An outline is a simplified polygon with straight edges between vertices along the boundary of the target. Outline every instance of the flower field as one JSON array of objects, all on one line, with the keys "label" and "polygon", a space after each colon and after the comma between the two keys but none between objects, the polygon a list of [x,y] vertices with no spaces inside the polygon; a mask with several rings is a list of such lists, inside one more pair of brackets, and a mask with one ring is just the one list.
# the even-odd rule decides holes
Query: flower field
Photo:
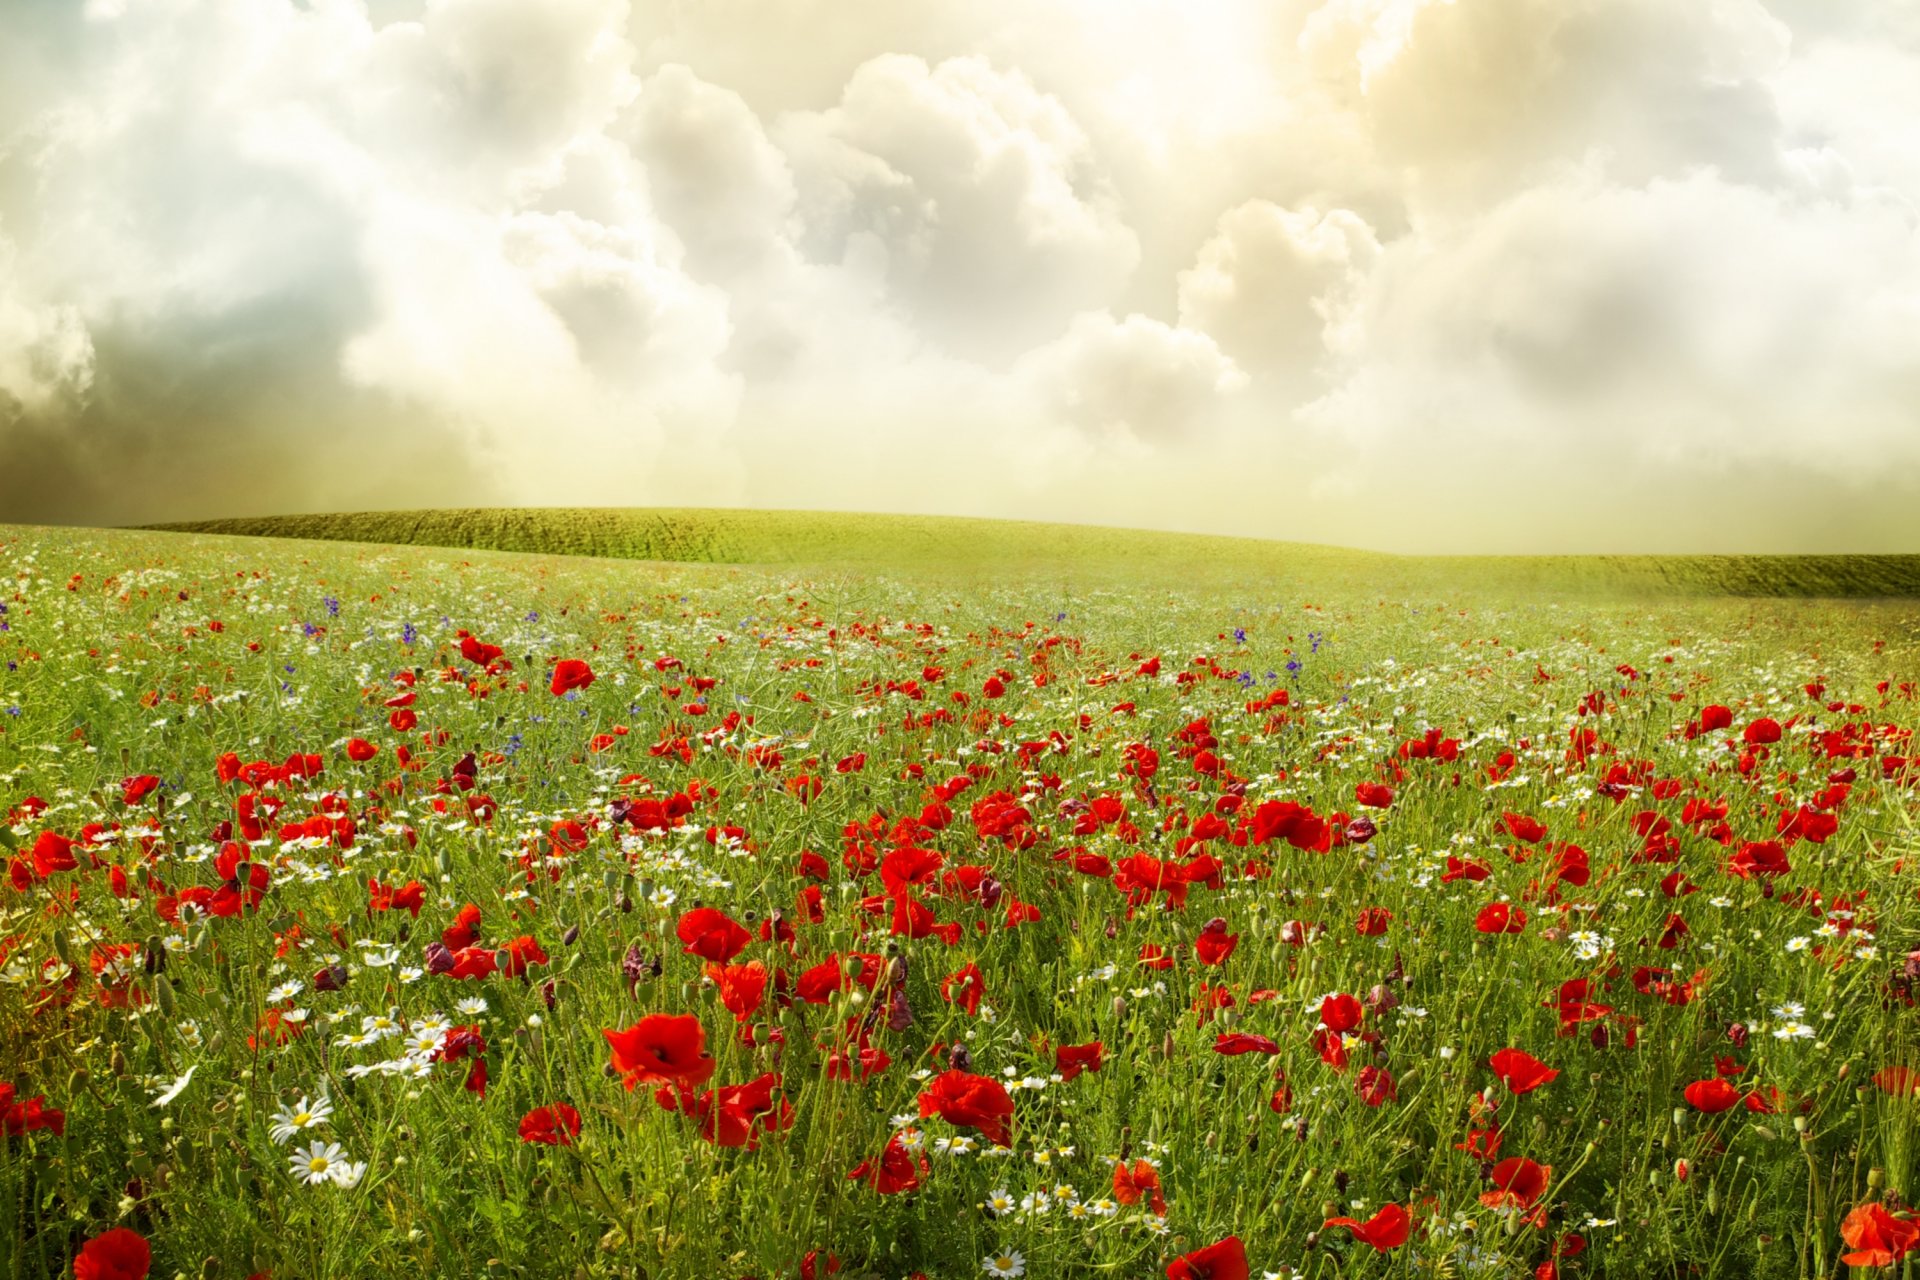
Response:
[{"label": "flower field", "polygon": [[0,527],[0,1114],[0,1275],[102,1277],[915,1277],[1809,1276],[1898,1274],[1920,1250],[1920,1047],[1919,604],[1591,598],[1497,591],[1472,576],[1396,596],[1349,572],[1201,580],[1169,571],[1076,586],[1038,570],[983,576],[628,563],[410,548]]}]

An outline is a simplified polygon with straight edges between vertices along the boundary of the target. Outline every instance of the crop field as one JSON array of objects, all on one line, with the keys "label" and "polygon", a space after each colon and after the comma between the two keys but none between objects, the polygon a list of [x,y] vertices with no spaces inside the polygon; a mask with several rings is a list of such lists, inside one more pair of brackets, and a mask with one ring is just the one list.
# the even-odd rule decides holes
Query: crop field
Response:
[{"label": "crop field", "polygon": [[1079,577],[1125,582],[1143,575],[1212,581],[1362,582],[1395,595],[1457,592],[1470,585],[1514,593],[1589,596],[1920,598],[1920,555],[1596,556],[1404,556],[1266,540],[1021,521],[769,510],[489,508],[378,512],[215,520],[157,528],[220,534],[416,545],[682,562],[850,567],[941,572],[957,566],[1047,573],[1071,564]]},{"label": "crop field", "polygon": [[1034,552],[1037,529],[921,520],[881,552],[829,516],[723,521],[589,513],[464,513],[402,531],[401,516],[277,525],[299,535],[530,547],[542,521],[577,532],[539,545],[684,563],[137,531],[0,529],[0,1276],[445,1277],[955,1280],[973,1277],[1767,1277],[1903,1275],[1920,1243],[1920,936],[1920,603],[1912,595],[1909,560],[1454,563],[1105,531],[1047,534],[1071,570]]}]

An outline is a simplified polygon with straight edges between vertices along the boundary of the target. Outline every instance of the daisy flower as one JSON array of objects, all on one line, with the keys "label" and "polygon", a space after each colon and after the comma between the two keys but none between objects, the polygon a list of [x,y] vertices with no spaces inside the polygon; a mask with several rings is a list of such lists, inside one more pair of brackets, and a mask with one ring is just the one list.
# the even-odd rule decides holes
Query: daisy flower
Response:
[{"label": "daisy flower", "polygon": [[341,1166],[348,1164],[346,1151],[337,1144],[315,1140],[306,1150],[296,1149],[289,1156],[292,1175],[309,1185],[336,1182],[340,1176]]},{"label": "daisy flower", "polygon": [[302,1130],[320,1125],[329,1119],[333,1110],[330,1099],[323,1093],[314,1101],[302,1096],[297,1105],[281,1104],[276,1113],[270,1135],[276,1143],[285,1143],[294,1137]]},{"label": "daisy flower", "polygon": [[1007,1251],[991,1255],[982,1261],[982,1269],[988,1276],[1003,1277],[1018,1277],[1025,1274],[1024,1257],[1018,1251]]}]

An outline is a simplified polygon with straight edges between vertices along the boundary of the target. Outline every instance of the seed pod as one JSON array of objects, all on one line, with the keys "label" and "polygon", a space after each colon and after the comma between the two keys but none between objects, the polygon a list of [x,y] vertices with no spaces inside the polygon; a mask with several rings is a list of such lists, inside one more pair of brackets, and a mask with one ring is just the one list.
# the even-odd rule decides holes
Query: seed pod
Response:
[{"label": "seed pod", "polygon": [[173,1018],[175,1010],[175,1002],[173,988],[165,975],[156,975],[152,980],[155,1000],[164,1016]]},{"label": "seed pod", "polygon": [[53,934],[52,941],[55,952],[59,959],[70,968],[78,968],[74,964],[71,951],[71,943],[65,928],[57,928]]}]

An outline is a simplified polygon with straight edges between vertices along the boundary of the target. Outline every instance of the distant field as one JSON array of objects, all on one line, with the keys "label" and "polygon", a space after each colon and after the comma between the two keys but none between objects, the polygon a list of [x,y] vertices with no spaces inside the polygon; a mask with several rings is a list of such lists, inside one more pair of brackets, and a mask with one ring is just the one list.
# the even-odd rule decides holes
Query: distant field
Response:
[{"label": "distant field", "polygon": [[887,566],[893,568],[1067,567],[1092,575],[1155,573],[1295,581],[1375,581],[1383,591],[1457,590],[1465,587],[1538,593],[1753,597],[1920,598],[1920,556],[1398,556],[1311,544],[1031,522],[843,513],[640,508],[634,509],[457,509],[229,519],[154,526],[171,531],[564,554],[674,562]]}]

